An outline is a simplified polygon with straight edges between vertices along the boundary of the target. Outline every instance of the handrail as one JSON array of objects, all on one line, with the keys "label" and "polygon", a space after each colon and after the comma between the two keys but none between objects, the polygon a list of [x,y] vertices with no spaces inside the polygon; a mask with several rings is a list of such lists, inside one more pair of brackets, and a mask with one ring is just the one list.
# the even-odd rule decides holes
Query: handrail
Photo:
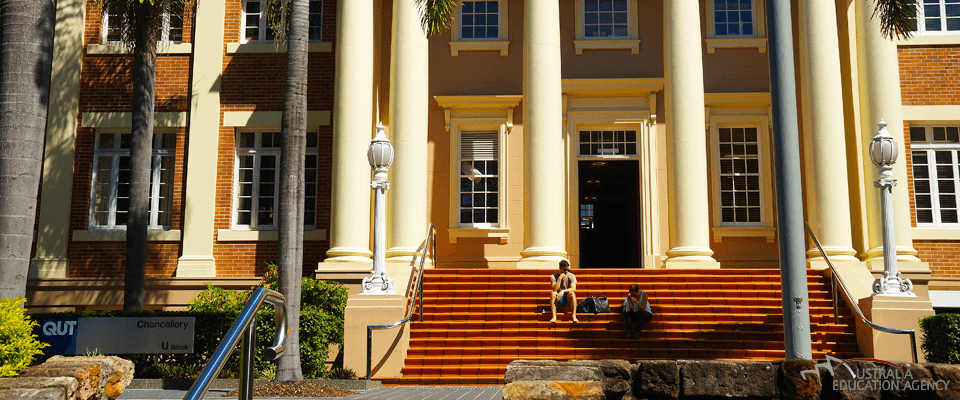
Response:
[{"label": "handrail", "polygon": [[[431,222],[428,226],[427,233],[421,253],[420,260],[420,265],[416,272],[417,275],[415,280],[411,277],[410,287],[407,292],[410,299],[406,317],[399,321],[391,324],[381,325],[367,325],[367,332],[366,380],[371,380],[372,348],[372,338],[373,330],[389,329],[400,326],[408,322],[412,316],[415,302],[419,299],[419,320],[423,322],[423,312],[422,314],[423,303],[422,284],[423,272],[428,249],[429,249],[434,259],[434,265],[436,265],[436,229],[434,223]],[[411,271],[411,276],[414,272],[415,271]]]},{"label": "handrail", "polygon": [[256,312],[264,302],[274,305],[276,320],[276,335],[273,346],[264,350],[264,358],[271,360],[277,359],[285,349],[285,341],[288,331],[284,296],[278,292],[264,288],[258,288],[252,294],[237,318],[184,398],[184,400],[197,400],[201,399],[214,379],[218,376],[220,371],[243,335],[242,359],[240,387],[238,391],[239,399],[243,400],[252,399],[253,382],[254,350],[256,346]]},{"label": "handrail", "polygon": [[827,256],[821,244],[807,222],[805,221],[805,228],[813,240],[823,258],[831,269],[833,277],[831,281],[833,292],[833,298],[835,318],[835,322],[839,323],[837,304],[836,282],[839,282],[846,295],[847,299],[849,299],[848,304],[852,304],[854,309],[860,317],[862,321],[874,329],[884,332],[898,334],[909,334],[911,341],[911,349],[914,363],[918,362],[918,358],[916,348],[916,335],[914,329],[899,329],[883,327],[873,323],[866,318],[859,307],[856,303],[835,267]]}]

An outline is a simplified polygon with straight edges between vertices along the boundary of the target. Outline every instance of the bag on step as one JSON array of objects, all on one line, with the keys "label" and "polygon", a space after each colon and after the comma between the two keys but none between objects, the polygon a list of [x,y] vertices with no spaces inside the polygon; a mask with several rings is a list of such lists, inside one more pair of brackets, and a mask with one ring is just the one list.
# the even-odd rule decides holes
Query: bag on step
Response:
[{"label": "bag on step", "polygon": [[578,313],[610,313],[609,303],[606,296],[598,296],[596,297],[588,297],[578,303],[577,308]]}]

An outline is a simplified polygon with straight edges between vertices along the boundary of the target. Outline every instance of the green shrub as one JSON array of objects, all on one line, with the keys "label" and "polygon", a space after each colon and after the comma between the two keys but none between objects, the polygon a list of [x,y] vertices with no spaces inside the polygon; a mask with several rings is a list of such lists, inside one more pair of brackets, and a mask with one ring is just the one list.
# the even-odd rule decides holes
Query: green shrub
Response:
[{"label": "green shrub", "polygon": [[195,312],[225,312],[239,314],[249,297],[251,292],[241,291],[233,291],[214,286],[211,282],[208,282],[205,289],[188,302],[188,311]]},{"label": "green shrub", "polygon": [[356,379],[357,375],[352,369],[335,367],[331,369],[327,375],[327,379]]},{"label": "green shrub", "polygon": [[960,314],[939,314],[920,319],[920,326],[923,333],[921,341],[921,347],[928,362],[952,364],[960,364]]},{"label": "green shrub", "polygon": [[0,377],[16,376],[22,370],[28,367],[37,355],[43,355],[42,348],[50,345],[40,342],[33,332],[34,328],[39,328],[39,324],[24,313],[20,305],[26,301],[19,296],[15,299],[5,298],[0,299]]}]

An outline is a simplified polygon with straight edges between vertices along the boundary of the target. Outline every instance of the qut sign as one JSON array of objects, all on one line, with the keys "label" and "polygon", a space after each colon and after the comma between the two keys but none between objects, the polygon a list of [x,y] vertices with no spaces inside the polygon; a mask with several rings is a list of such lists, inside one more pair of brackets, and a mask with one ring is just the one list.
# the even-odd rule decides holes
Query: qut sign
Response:
[{"label": "qut sign", "polygon": [[43,350],[47,354],[84,354],[88,353],[111,354],[143,354],[192,353],[194,349],[194,335],[195,317],[124,317],[102,318],[45,318],[40,323],[40,340],[51,345]]},{"label": "qut sign", "polygon": [[76,354],[77,334],[78,330],[77,327],[79,318],[43,318],[41,326],[41,331],[40,340],[51,345],[43,351],[48,354]]}]

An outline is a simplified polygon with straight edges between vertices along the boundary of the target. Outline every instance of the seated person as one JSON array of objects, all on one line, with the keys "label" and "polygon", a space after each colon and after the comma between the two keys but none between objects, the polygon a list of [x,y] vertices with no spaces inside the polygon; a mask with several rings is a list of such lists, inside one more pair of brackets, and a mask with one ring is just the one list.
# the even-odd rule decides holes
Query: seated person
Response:
[{"label": "seated person", "polygon": [[[625,314],[626,320],[627,339],[635,339],[639,338],[639,333],[642,329],[642,325],[652,320],[652,311],[645,291],[640,291],[638,284],[632,284],[629,289],[629,295],[623,300],[622,307],[622,312]],[[632,329],[635,324],[636,328]]]},{"label": "seated person", "polygon": [[570,272],[570,263],[566,260],[559,261],[559,272],[551,275],[551,297],[550,301],[552,317],[549,322],[556,322],[556,312],[557,306],[570,306],[572,309],[572,320],[574,323],[579,322],[576,315],[577,302],[575,292],[577,281],[575,276]]}]

